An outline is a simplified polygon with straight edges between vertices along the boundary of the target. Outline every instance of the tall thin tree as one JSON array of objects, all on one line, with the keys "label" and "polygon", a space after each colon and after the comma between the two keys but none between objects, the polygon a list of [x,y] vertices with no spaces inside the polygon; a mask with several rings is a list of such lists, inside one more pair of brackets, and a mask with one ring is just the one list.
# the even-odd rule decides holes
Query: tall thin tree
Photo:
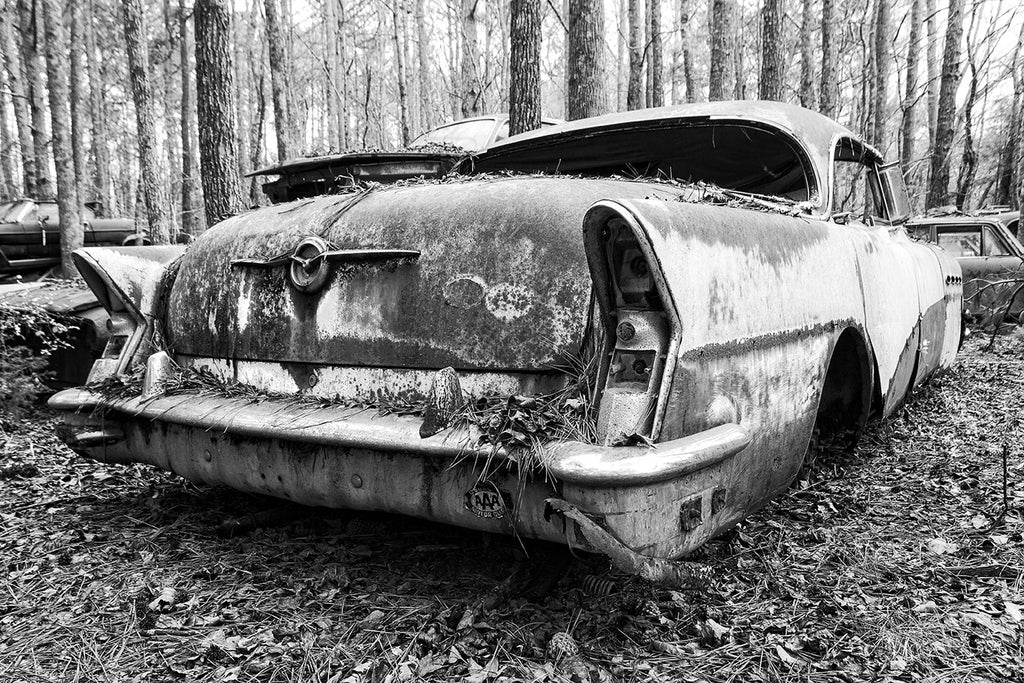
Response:
[{"label": "tall thin tree", "polygon": [[461,16],[462,50],[460,69],[461,114],[465,117],[479,116],[482,112],[482,85],[480,77],[480,54],[478,44],[478,28],[477,13],[479,0],[461,0]]},{"label": "tall thin tree", "polygon": [[661,32],[661,0],[647,0],[646,16],[647,20],[647,43],[649,54],[647,79],[648,106],[657,107],[664,105],[663,77],[664,66],[663,61],[663,42]]},{"label": "tall thin tree", "polygon": [[51,153],[50,146],[50,134],[44,85],[46,78],[42,48],[46,39],[42,35],[42,13],[36,11],[35,0],[18,0],[17,4],[20,24],[20,43],[22,59],[25,71],[25,88],[29,103],[35,165],[35,194],[41,198],[50,198],[53,194],[53,184],[50,172]]},{"label": "tall thin tree", "polygon": [[629,61],[629,73],[627,91],[627,109],[634,110],[642,107],[643,92],[642,83],[644,53],[642,48],[643,32],[640,11],[640,0],[628,0],[628,15],[629,37],[628,43]]},{"label": "tall thin tree", "polygon": [[911,11],[909,19],[910,29],[907,51],[907,62],[905,84],[905,93],[902,110],[901,139],[901,161],[905,175],[908,171],[914,157],[914,136],[916,124],[915,116],[916,102],[918,97],[920,36],[921,21],[921,0],[912,0]]},{"label": "tall thin tree", "polygon": [[154,244],[167,244],[170,239],[169,203],[163,191],[158,166],[158,155],[152,89],[150,84],[148,50],[142,0],[122,0],[124,36],[127,50],[129,77],[136,114],[136,129],[141,179],[140,183],[144,202],[150,242]]},{"label": "tall thin tree", "polygon": [[783,97],[784,70],[782,36],[783,13],[780,0],[764,0],[761,12],[761,63],[758,92],[759,99],[781,101]]},{"label": "tall thin tree", "polygon": [[24,195],[30,197],[37,196],[36,180],[37,176],[35,152],[32,130],[30,109],[24,82],[24,74],[19,50],[15,40],[17,14],[13,10],[13,0],[8,0],[0,10],[0,46],[2,54],[3,65],[7,73],[7,85],[10,90],[22,165],[22,181]]},{"label": "tall thin tree", "polygon": [[541,41],[540,0],[511,0],[510,59],[509,134],[514,135],[541,127],[540,85],[540,47]]},{"label": "tall thin tree", "polygon": [[288,85],[290,78],[290,65],[287,60],[285,41],[282,32],[277,0],[264,0],[265,18],[271,81],[278,159],[284,161],[295,154],[292,143],[290,92]]},{"label": "tall thin tree", "polygon": [[572,120],[594,116],[604,113],[607,107],[603,69],[604,63],[604,9],[602,3],[595,3],[588,0],[569,0],[567,48],[568,86],[566,108],[568,120]]},{"label": "tall thin tree", "polygon": [[70,102],[72,95],[68,80],[69,65],[68,61],[69,41],[68,32],[63,23],[61,0],[42,0],[42,19],[45,26],[46,67],[52,130],[52,138],[57,184],[57,201],[60,230],[62,271],[65,277],[72,277],[76,271],[71,256],[73,251],[84,246],[84,231],[78,196],[71,137]]},{"label": "tall thin tree", "polygon": [[822,0],[821,37],[821,64],[819,110],[824,116],[835,117],[838,104],[838,92],[836,74],[837,69],[836,64],[835,25],[833,0]]},{"label": "tall thin tree", "polygon": [[238,157],[236,131],[236,113],[233,104],[233,57],[231,48],[230,13],[226,0],[196,0],[194,12],[196,51],[196,68],[199,140],[202,182],[207,222],[210,226],[241,211],[243,206],[237,173]]},{"label": "tall thin tree", "polygon": [[686,92],[685,96],[686,102],[697,102],[699,97],[694,70],[694,66],[690,35],[690,23],[691,17],[689,0],[679,0],[679,35],[683,74]]},{"label": "tall thin tree", "polygon": [[814,0],[802,0],[801,22],[800,29],[800,76],[799,97],[800,105],[806,108],[813,109],[816,103],[814,83],[813,35],[814,25]]},{"label": "tall thin tree", "polygon": [[729,90],[729,75],[733,60],[732,48],[733,32],[733,15],[734,9],[733,0],[712,0],[711,8],[710,31],[709,99],[713,101],[727,99]]},{"label": "tall thin tree", "polygon": [[887,142],[886,122],[888,115],[888,84],[891,65],[891,59],[888,47],[890,38],[889,26],[890,22],[890,0],[876,0],[876,5],[874,35],[874,44],[872,54],[872,60],[874,67],[872,87],[872,125],[871,140],[876,146],[881,147]]},{"label": "tall thin tree", "polygon": [[100,66],[101,59],[98,42],[96,37],[97,29],[95,22],[95,7],[97,0],[89,0],[87,7],[88,13],[84,24],[87,55],[87,67],[89,82],[91,139],[95,173],[94,182],[96,196],[100,199],[104,215],[118,215],[119,208],[114,189],[109,148],[111,141],[108,133],[104,79]]},{"label": "tall thin tree", "polygon": [[963,13],[965,0],[950,0],[943,58],[935,138],[931,161],[931,171],[925,205],[926,209],[948,204],[950,173],[950,160],[955,134],[956,95],[960,82],[960,54],[963,29]]}]

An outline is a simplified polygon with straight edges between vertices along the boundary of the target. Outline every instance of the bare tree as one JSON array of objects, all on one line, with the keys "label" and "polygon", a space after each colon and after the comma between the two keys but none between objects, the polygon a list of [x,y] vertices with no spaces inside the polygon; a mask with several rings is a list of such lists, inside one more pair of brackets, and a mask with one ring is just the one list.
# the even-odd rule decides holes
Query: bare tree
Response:
[{"label": "bare tree", "polygon": [[95,0],[88,0],[88,19],[84,22],[90,99],[90,116],[92,151],[94,162],[96,195],[101,199],[103,214],[108,215],[116,215],[118,211],[117,199],[114,193],[109,149],[110,137],[108,130],[104,95],[104,82],[100,67],[100,58],[95,24]]},{"label": "bare tree", "polygon": [[758,95],[759,99],[781,101],[783,96],[784,69],[782,43],[782,31],[783,13],[780,0],[764,0],[761,13],[761,39],[762,51]]},{"label": "bare tree", "polygon": [[965,0],[950,0],[943,60],[935,138],[931,161],[931,171],[925,207],[931,208],[948,203],[948,189],[950,177],[950,155],[952,150],[955,132],[956,96],[960,81],[960,47],[963,31],[963,13]]},{"label": "bare tree", "polygon": [[888,49],[889,31],[889,8],[890,0],[876,0],[874,36],[874,44],[872,53],[873,73],[871,111],[872,109],[872,125],[871,140],[875,145],[880,147],[884,145],[888,139],[886,131],[886,119],[888,111],[888,81],[891,64],[890,54]]},{"label": "bare tree", "polygon": [[599,115],[606,111],[606,95],[604,85],[603,55],[604,51],[604,9],[602,3],[595,3],[588,0],[569,0],[567,48],[568,86],[566,108],[568,120],[572,120]]},{"label": "bare tree", "polygon": [[814,4],[813,0],[802,0],[802,6],[800,32],[800,49],[801,61],[799,95],[800,106],[813,109],[816,103],[814,82],[813,45],[814,13],[813,8]]},{"label": "bare tree", "polygon": [[235,135],[236,115],[232,100],[234,91],[232,54],[230,42],[230,14],[226,0],[196,0],[194,13],[196,42],[196,68],[199,140],[202,184],[208,225],[212,225],[241,211],[243,206],[237,176],[238,163],[237,140]]},{"label": "bare tree", "polygon": [[509,134],[514,135],[541,127],[540,98],[540,45],[541,41],[540,0],[511,0],[510,65],[509,126]]},{"label": "bare tree", "polygon": [[711,9],[709,88],[709,100],[713,101],[726,99],[729,85],[729,69],[733,59],[732,51],[733,17],[734,8],[732,0],[712,0]]},{"label": "bare tree", "polygon": [[821,30],[822,38],[821,47],[822,51],[821,64],[820,97],[819,111],[826,116],[835,117],[838,97],[837,93],[836,72],[835,25],[833,0],[822,0],[822,9]]},{"label": "bare tree", "polygon": [[1021,121],[1024,116],[1024,25],[1023,23],[1010,68],[1013,85],[1013,99],[1010,105],[1010,115],[1004,129],[1005,133],[1003,142],[1000,147],[1000,154],[996,185],[995,203],[999,205],[1009,205],[1016,209],[1020,208],[1016,189],[1016,185],[1020,179],[1017,161],[1017,156],[1022,146],[1022,128]]},{"label": "bare tree", "polygon": [[663,79],[663,43],[661,33],[661,0],[647,0],[646,16],[647,20],[647,41],[650,57],[648,61],[647,100],[647,105],[653,107],[664,106]]},{"label": "bare tree", "polygon": [[68,81],[68,61],[69,41],[67,29],[63,26],[61,0],[42,0],[42,19],[45,26],[46,66],[53,138],[52,142],[56,172],[57,188],[57,202],[60,225],[62,270],[64,277],[71,277],[77,272],[71,257],[73,251],[83,246],[84,234],[76,181],[71,136],[70,105],[71,93]]},{"label": "bare tree", "polygon": [[25,88],[30,108],[31,126],[35,164],[35,192],[37,197],[47,198],[53,196],[53,185],[50,174],[51,153],[49,148],[50,134],[45,101],[45,87],[46,77],[42,54],[39,49],[44,43],[41,27],[41,13],[35,11],[35,0],[18,0],[18,11],[20,23],[21,51],[26,81]]},{"label": "bare tree", "polygon": [[278,160],[285,160],[295,155],[291,125],[291,109],[289,96],[290,92],[287,83],[290,77],[290,65],[287,60],[286,46],[281,31],[277,0],[264,0],[265,18],[270,67],[272,94],[278,155]]},{"label": "bare tree", "polygon": [[15,41],[15,20],[17,16],[8,2],[0,10],[0,45],[4,67],[7,73],[7,86],[10,91],[21,158],[23,190],[26,196],[33,197],[39,195],[36,186],[37,173],[34,143],[32,134],[31,115],[29,104],[24,85],[24,76],[19,51]]},{"label": "bare tree", "polygon": [[926,0],[925,10],[926,16],[927,40],[927,97],[929,132],[929,150],[933,151],[937,126],[940,79],[939,71],[940,63],[938,50],[939,40],[936,0]]},{"label": "bare tree", "polygon": [[907,64],[905,84],[905,94],[902,110],[901,141],[901,160],[904,173],[907,173],[914,156],[915,107],[918,94],[918,81],[921,19],[921,0],[913,0],[909,19],[910,25],[910,32],[907,51]]},{"label": "bare tree", "polygon": [[[401,0],[392,0],[392,34],[394,46],[396,69],[396,82],[398,93],[400,133],[402,146],[407,146],[410,140],[410,127],[409,100],[407,92],[406,67],[406,56],[401,36],[401,19],[405,9],[400,7]],[[538,58],[538,83],[537,88],[539,94],[539,55]]]},{"label": "bare tree", "polygon": [[84,8],[82,2],[70,2],[68,6],[71,23],[71,33],[68,45],[70,56],[70,69],[69,74],[71,95],[70,99],[71,111],[71,138],[78,198],[80,202],[84,202],[86,198],[84,179],[89,176],[87,157],[87,118],[89,99],[85,88],[86,82],[84,21],[83,14]]},{"label": "bare tree", "polygon": [[679,17],[680,47],[683,73],[686,91],[686,102],[696,102],[699,96],[695,81],[693,59],[689,28],[691,15],[689,0],[679,0]]},{"label": "bare tree", "polygon": [[167,216],[169,203],[163,194],[157,166],[158,160],[152,90],[150,85],[148,51],[145,36],[145,20],[141,0],[122,0],[125,39],[129,66],[129,76],[136,113],[137,137],[143,199],[145,206],[150,241],[155,244],[167,244],[170,237],[170,222]]},{"label": "bare tree", "polygon": [[418,84],[420,104],[420,119],[418,124],[421,132],[434,127],[434,112],[435,104],[429,76],[432,70],[432,64],[429,51],[430,43],[424,7],[425,0],[414,0],[414,22],[416,26],[416,39],[418,70]]},{"label": "bare tree", "polygon": [[477,18],[478,0],[461,0],[462,57],[460,69],[461,103],[461,112],[464,117],[479,116],[482,112],[482,84],[480,78],[480,55],[478,45],[478,23]]},{"label": "bare tree", "polygon": [[203,217],[201,211],[201,200],[198,193],[199,183],[199,167],[195,136],[195,106],[192,94],[193,85],[192,76],[192,55],[194,45],[188,19],[191,12],[186,6],[186,0],[179,0],[179,44],[181,68],[181,97],[180,126],[182,157],[181,198],[182,217],[181,228],[186,235],[198,235],[203,229]]},{"label": "bare tree", "polygon": [[642,75],[644,56],[642,49],[643,34],[640,13],[640,0],[628,0],[628,16],[629,38],[628,42],[629,62],[629,74],[627,90],[627,109],[632,110],[641,108],[643,92],[642,83]]}]

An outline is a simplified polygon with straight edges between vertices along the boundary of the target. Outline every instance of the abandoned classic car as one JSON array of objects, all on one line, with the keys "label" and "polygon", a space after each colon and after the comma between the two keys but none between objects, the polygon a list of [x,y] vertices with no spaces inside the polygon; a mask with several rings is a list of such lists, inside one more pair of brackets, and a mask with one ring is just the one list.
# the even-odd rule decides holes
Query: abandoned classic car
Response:
[{"label": "abandoned classic car", "polygon": [[[56,394],[49,404],[66,412],[62,436],[73,449],[103,462],[149,462],[198,482],[225,485],[313,505],[396,512],[473,528],[563,542],[606,553],[627,570],[670,583],[686,577],[679,559],[783,491],[798,473],[812,440],[861,427],[872,412],[887,416],[918,383],[953,360],[960,340],[961,269],[942,249],[910,240],[899,224],[908,206],[900,172],[849,131],[819,115],[791,105],[746,101],[650,109],[577,121],[497,144],[474,161],[474,171],[524,171],[380,188],[277,205],[225,220],[200,237],[181,258],[164,249],[145,258],[116,249],[85,249],[75,254],[81,272],[110,311],[117,330],[86,387]],[[837,206],[835,179],[867,175],[871,191],[858,207]]]},{"label": "abandoned classic car", "polygon": [[1024,307],[1024,295],[1016,295],[1024,281],[1024,247],[1017,237],[1020,214],[1005,207],[1001,210],[985,210],[972,213],[947,212],[911,219],[906,226],[908,234],[914,238],[936,243],[959,261],[963,274],[963,291],[965,311],[972,320],[984,326],[1001,323],[1006,320],[1018,323]]}]

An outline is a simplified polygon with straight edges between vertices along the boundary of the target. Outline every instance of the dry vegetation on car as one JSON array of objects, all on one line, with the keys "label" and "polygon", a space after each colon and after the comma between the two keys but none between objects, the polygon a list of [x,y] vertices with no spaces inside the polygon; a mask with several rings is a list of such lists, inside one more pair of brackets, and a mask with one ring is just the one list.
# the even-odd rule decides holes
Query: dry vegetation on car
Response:
[{"label": "dry vegetation on car", "polygon": [[[238,681],[571,680],[891,680],[1024,681],[1024,482],[1019,412],[1024,390],[1024,340],[1001,337],[990,352],[986,340],[971,341],[954,370],[932,383],[890,422],[873,424],[854,455],[824,454],[803,484],[699,553],[716,574],[709,589],[690,592],[665,591],[613,573],[600,558],[580,557],[546,598],[497,600],[520,550],[514,540],[399,518],[308,509],[281,510],[262,498],[199,487],[143,466],[106,466],[79,459],[57,442],[49,414],[18,423],[5,415],[0,440],[0,567],[5,575],[0,596],[0,681],[103,680]],[[216,529],[227,518],[268,510],[287,522],[226,539]],[[550,547],[543,561],[558,562]]]}]

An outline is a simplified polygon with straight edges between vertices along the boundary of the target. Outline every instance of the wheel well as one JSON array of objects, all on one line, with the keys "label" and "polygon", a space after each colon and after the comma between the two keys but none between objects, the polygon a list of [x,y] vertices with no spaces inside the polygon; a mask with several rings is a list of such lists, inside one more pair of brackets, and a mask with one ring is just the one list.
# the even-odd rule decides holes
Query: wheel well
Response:
[{"label": "wheel well", "polygon": [[818,437],[835,437],[845,434],[853,436],[859,433],[865,424],[871,409],[874,380],[873,366],[867,346],[861,334],[855,328],[848,328],[841,333],[833,348],[819,401],[815,427]]}]

